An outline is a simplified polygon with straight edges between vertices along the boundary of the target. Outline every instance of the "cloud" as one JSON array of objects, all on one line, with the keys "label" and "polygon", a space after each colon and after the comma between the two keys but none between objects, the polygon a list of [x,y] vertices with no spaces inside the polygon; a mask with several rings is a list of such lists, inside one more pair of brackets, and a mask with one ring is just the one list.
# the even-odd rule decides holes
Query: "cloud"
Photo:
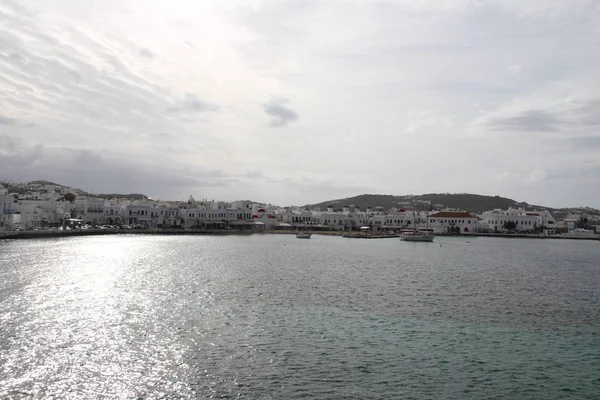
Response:
[{"label": "cloud", "polygon": [[168,111],[173,112],[201,113],[206,112],[212,111],[216,111],[220,108],[215,104],[201,100],[193,93],[186,93],[183,99],[176,102],[176,105],[169,108],[168,107]]},{"label": "cloud", "polygon": [[596,135],[594,136],[571,137],[563,139],[565,148],[569,148],[574,151],[579,151],[582,149],[597,151],[600,149],[600,136]]},{"label": "cloud", "polygon": [[142,57],[150,59],[154,58],[154,54],[147,48],[141,48],[139,51],[139,55]]},{"label": "cloud", "polygon": [[238,180],[219,169],[193,168],[174,162],[166,168],[150,162],[151,160],[134,160],[116,152],[64,147],[51,147],[38,144],[31,144],[19,139],[6,135],[0,135],[0,164],[3,168],[1,179],[8,178],[17,181],[27,181],[35,179],[48,179],[92,192],[139,192],[180,197],[185,193],[201,189],[230,187],[237,184]]},{"label": "cloud", "polygon": [[522,69],[522,65],[518,64],[511,64],[513,65],[509,65],[508,68],[509,72],[513,74],[517,74],[521,72]]},{"label": "cloud", "polygon": [[548,182],[555,184],[561,184],[562,181],[573,181],[580,180],[593,182],[597,182],[597,177],[600,173],[600,162],[596,161],[587,161],[580,164],[572,166],[572,168],[554,168],[550,167],[545,169],[525,170],[514,170],[503,172],[498,175],[499,178],[508,182],[518,182],[522,184],[538,184]]},{"label": "cloud", "polygon": [[279,127],[284,126],[291,122],[298,120],[299,116],[295,111],[284,105],[290,101],[284,98],[271,97],[271,99],[263,105],[265,111],[269,116],[273,117],[270,124],[273,127]]},{"label": "cloud", "polygon": [[598,112],[600,108],[600,90],[592,95],[570,91],[558,90],[554,88],[545,88],[537,92],[522,95],[510,101],[501,104],[496,110],[485,113],[473,121],[474,125],[492,130],[499,130],[516,133],[523,132],[534,132],[555,134],[562,133],[575,137],[589,130],[588,135],[600,126],[600,116]]},{"label": "cloud", "polygon": [[0,116],[0,125],[13,125],[17,122],[16,119],[8,117]]},{"label": "cloud", "polygon": [[[114,191],[140,184],[140,190],[159,197],[249,198],[286,204],[307,204],[359,192],[406,193],[460,191],[499,194],[539,203],[569,204],[579,192],[578,202],[599,205],[597,193],[586,189],[600,182],[590,174],[557,183],[551,177],[597,159],[600,118],[600,77],[597,73],[600,7],[599,1],[531,0],[479,1],[470,0],[276,1],[179,2],[176,8],[157,0],[144,2],[100,1],[61,0],[53,7],[44,7],[40,0],[0,1],[0,133],[27,139],[28,145],[6,140],[0,143],[1,173],[38,179],[51,174],[54,180],[81,183],[86,189]],[[397,179],[400,164],[421,166]],[[80,167],[77,151],[100,171]],[[286,128],[285,136],[278,134],[274,127]],[[285,94],[291,101],[270,95]]]},{"label": "cloud", "polygon": [[555,131],[559,130],[563,121],[562,121],[554,115],[540,110],[527,110],[518,115],[503,117],[493,117],[488,120],[486,124],[489,128],[493,129],[515,131],[535,131],[539,132],[550,131]]}]

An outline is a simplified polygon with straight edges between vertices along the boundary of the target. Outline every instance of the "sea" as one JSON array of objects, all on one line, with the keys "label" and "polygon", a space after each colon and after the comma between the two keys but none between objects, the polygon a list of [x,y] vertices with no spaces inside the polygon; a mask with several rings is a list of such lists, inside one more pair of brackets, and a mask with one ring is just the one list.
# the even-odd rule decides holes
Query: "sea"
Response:
[{"label": "sea", "polygon": [[246,236],[192,236],[120,235],[0,241],[0,399],[195,399],[216,398],[279,399],[600,399],[600,241],[446,237],[431,243],[413,243],[392,239],[368,240],[316,235],[309,240],[298,240],[292,235],[257,234]]}]

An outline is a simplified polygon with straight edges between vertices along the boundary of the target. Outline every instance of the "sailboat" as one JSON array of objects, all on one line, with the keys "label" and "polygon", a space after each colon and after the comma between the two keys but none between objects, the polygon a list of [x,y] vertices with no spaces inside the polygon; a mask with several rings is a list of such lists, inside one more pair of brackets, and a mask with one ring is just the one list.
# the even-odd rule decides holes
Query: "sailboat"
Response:
[{"label": "sailboat", "polygon": [[417,231],[417,225],[416,220],[415,213],[413,210],[413,232],[405,232],[400,235],[400,240],[404,241],[421,242],[434,242],[435,236],[429,232],[428,221],[428,217],[426,218],[427,224],[426,231]]},{"label": "sailboat", "polygon": [[301,231],[296,233],[296,238],[301,239],[310,239],[311,237],[311,233],[309,232],[301,232]]}]

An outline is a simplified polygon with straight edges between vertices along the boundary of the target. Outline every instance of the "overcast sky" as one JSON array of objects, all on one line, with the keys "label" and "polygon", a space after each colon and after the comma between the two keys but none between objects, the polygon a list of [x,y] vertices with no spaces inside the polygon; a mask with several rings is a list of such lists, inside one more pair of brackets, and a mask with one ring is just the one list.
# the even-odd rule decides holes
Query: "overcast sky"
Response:
[{"label": "overcast sky", "polygon": [[20,180],[46,179],[96,192],[141,192],[157,198],[249,199],[284,205],[298,205],[365,193],[414,194],[433,192],[465,192],[504,196],[550,206],[600,205],[600,2],[596,0],[262,0],[219,1],[183,0],[0,0],[0,179]]}]

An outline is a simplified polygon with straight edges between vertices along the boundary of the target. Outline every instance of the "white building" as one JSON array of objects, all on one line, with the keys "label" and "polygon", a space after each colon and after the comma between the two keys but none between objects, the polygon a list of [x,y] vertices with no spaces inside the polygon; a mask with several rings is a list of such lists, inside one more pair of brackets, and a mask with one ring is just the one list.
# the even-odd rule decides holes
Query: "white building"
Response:
[{"label": "white building", "polygon": [[408,211],[408,213],[403,207],[395,211],[397,212],[387,214],[385,218],[385,226],[389,229],[401,229],[414,228],[416,223],[417,227],[418,226],[426,225],[427,221],[426,217],[427,218],[426,214]]},{"label": "white building", "polygon": [[311,210],[307,209],[285,209],[279,216],[282,222],[292,224],[308,224],[313,225],[318,223],[318,220],[315,215]]},{"label": "white building", "polygon": [[237,210],[237,219],[240,220],[247,220],[251,219],[252,214],[253,210],[253,206],[252,202],[248,201],[236,201],[231,204],[231,208]]},{"label": "white building", "polygon": [[89,196],[76,196],[74,203],[74,217],[81,219],[85,222],[91,224],[100,224],[104,223],[104,210],[105,200],[101,198]]},{"label": "white building", "polygon": [[167,203],[160,203],[148,200],[139,200],[126,205],[122,211],[122,218],[124,223],[133,226],[137,225],[152,229],[163,228],[180,228],[184,225],[180,215],[180,207]]},{"label": "white building", "polygon": [[0,189],[0,231],[8,230],[12,230],[12,215],[16,212],[15,203],[15,198],[13,194],[9,194],[5,189]]},{"label": "white building", "polygon": [[15,213],[21,214],[17,223],[13,216],[13,223],[15,228],[27,229],[36,229],[60,225],[64,219],[70,218],[71,214],[71,204],[65,201],[58,195],[54,193],[44,194],[37,192],[31,192],[19,196],[14,205]]},{"label": "white building", "polygon": [[428,216],[429,223],[428,221],[429,228],[433,230],[434,233],[447,234],[465,234],[479,231],[479,222],[477,217],[467,212],[457,211],[441,211]]},{"label": "white building", "polygon": [[127,205],[119,202],[115,199],[109,201],[105,201],[103,208],[103,223],[110,225],[120,225],[124,223],[124,211]]},{"label": "white building", "polygon": [[182,225],[187,228],[204,229],[214,229],[225,228],[238,219],[239,210],[235,209],[226,209],[212,208],[209,209],[205,208],[191,208],[180,210],[180,214],[182,221]]},{"label": "white building", "polygon": [[274,210],[267,210],[261,206],[251,215],[251,219],[254,224],[260,226],[261,229],[273,229],[277,224],[277,216]]},{"label": "white building", "polygon": [[522,208],[511,208],[504,210],[497,209],[485,212],[480,215],[482,222],[488,226],[490,231],[500,232],[513,231],[523,233],[532,233],[539,232],[544,229],[548,230],[553,230],[556,226],[556,222],[552,216],[548,211],[527,211]]}]

